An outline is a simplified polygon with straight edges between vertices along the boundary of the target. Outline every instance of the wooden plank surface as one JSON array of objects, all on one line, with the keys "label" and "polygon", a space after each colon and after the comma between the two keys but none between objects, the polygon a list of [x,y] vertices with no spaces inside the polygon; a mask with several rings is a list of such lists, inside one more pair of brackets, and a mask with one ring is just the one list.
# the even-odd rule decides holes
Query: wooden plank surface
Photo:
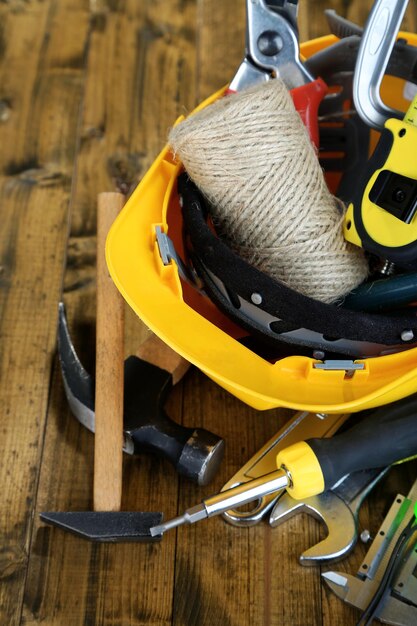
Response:
[{"label": "wooden plank surface", "polygon": [[[4,497],[0,510],[0,624],[93,625],[284,625],[353,625],[359,616],[321,586],[319,568],[301,568],[296,557],[323,534],[323,529],[310,518],[297,517],[273,531],[264,524],[250,529],[233,528],[217,518],[172,532],[158,545],[93,545],[39,523],[38,513],[43,510],[92,510],[93,437],[69,413],[55,357],[57,305],[63,291],[72,335],[82,361],[89,371],[94,369],[96,202],[98,192],[118,190],[128,194],[155,159],[175,119],[229,80],[241,59],[244,41],[244,2],[240,0],[158,0],[139,2],[132,0],[11,0],[0,4],[0,200],[2,223],[0,234],[0,413],[1,417],[0,474]],[[187,426],[202,426],[226,438],[226,454],[220,472],[210,486],[201,488],[177,477],[169,463],[149,456],[124,458],[123,510],[162,510],[168,519],[221,487],[288,419],[289,411],[275,410],[258,414],[194,370],[173,391],[166,407],[173,418]],[[335,8],[343,15],[363,24],[372,1],[300,2],[301,40],[328,33],[322,9]],[[400,484],[407,490],[412,476],[398,469],[362,508],[361,524],[375,531]],[[149,333],[127,307],[126,312],[126,354],[132,353]],[[338,568],[354,573],[366,548],[360,545]],[[414,3],[410,3],[405,27],[415,31],[417,14]]]},{"label": "wooden plank surface", "polygon": [[[134,0],[118,7],[94,6],[87,64],[87,78],[80,129],[81,139],[76,165],[77,183],[73,193],[69,263],[64,282],[64,297],[73,334],[82,361],[91,371],[94,348],[95,288],[95,212],[96,196],[99,191],[117,188],[126,192],[148,167],[164,141],[161,128],[167,128],[178,115],[180,104],[166,95],[162,97],[154,63],[170,72],[180,64],[186,46],[176,34],[191,17],[163,1],[145,8]],[[29,567],[24,614],[25,623],[36,623],[44,618],[52,624],[69,623],[75,613],[80,623],[134,623],[167,624],[171,622],[175,555],[175,541],[164,542],[157,548],[152,545],[84,545],[81,554],[79,540],[40,527],[37,536],[42,546],[39,552],[35,550]],[[75,422],[68,410],[52,410],[50,416],[51,428],[47,429],[45,449],[53,454],[43,460],[37,510],[92,510],[92,438]],[[122,510],[164,510],[169,515],[176,515],[178,481],[168,464],[159,463],[150,456],[139,459],[125,458]],[[127,353],[133,353],[147,332],[127,310]],[[86,447],[81,450],[70,438],[62,437],[62,419],[81,437]],[[58,463],[60,467],[60,479],[51,484],[50,477]],[[172,416],[178,420],[181,403],[173,401]],[[67,592],[74,581],[81,594]],[[50,565],[46,573],[44,566],[46,559]],[[43,571],[47,578],[40,584]],[[163,117],[156,125],[158,113]],[[165,87],[171,78],[167,73]],[[180,84],[183,79],[175,72]]]},{"label": "wooden plank surface", "polygon": [[0,125],[0,186],[2,225],[0,237],[2,276],[0,332],[1,338],[1,464],[2,503],[0,516],[1,552],[0,575],[0,624],[19,624],[30,549],[33,515],[42,456],[42,448],[49,395],[49,384],[56,337],[56,305],[61,289],[67,232],[67,220],[80,105],[84,75],[82,63],[87,22],[83,17],[78,1],[36,2],[26,5],[14,2],[0,7],[1,39],[1,100],[9,105],[9,113]]}]

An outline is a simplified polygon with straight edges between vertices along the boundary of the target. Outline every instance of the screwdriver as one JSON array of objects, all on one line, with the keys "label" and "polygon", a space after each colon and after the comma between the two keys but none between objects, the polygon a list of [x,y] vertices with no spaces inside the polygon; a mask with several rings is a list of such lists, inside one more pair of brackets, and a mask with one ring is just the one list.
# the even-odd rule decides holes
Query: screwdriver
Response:
[{"label": "screwdriver", "polygon": [[323,492],[333,486],[346,475],[356,471],[382,467],[410,458],[417,454],[417,393],[406,398],[392,403],[373,411],[365,411],[350,419],[360,419],[359,423],[342,433],[331,438],[311,439],[291,445],[278,453],[276,461],[278,469],[266,475],[239,485],[204,499],[200,504],[186,510],[184,514],[151,528],[150,533],[152,537],[162,534],[168,530],[184,524],[191,524],[209,517],[215,516],[272,493],[286,489],[293,498],[300,500]]}]

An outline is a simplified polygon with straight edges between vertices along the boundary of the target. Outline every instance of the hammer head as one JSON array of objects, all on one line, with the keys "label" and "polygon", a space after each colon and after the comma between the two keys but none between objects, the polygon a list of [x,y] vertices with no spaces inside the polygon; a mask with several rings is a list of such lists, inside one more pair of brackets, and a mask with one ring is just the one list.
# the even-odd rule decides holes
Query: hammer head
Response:
[{"label": "hammer head", "polygon": [[[124,380],[124,451],[130,454],[153,453],[165,458],[173,464],[178,473],[201,485],[207,485],[217,472],[223,457],[224,449],[224,442],[222,438],[204,428],[186,428],[170,419],[163,409],[166,398],[172,387],[172,377],[171,372],[135,356],[131,356],[125,361]],[[65,391],[72,413],[89,431],[95,432],[95,380],[83,367],[77,355],[69,333],[64,304],[59,303],[58,349]]]}]

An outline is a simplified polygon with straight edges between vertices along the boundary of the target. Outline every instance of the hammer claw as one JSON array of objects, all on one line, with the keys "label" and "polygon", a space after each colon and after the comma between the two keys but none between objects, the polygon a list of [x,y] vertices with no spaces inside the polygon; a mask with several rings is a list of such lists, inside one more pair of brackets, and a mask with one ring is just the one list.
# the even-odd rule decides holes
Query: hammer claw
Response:
[{"label": "hammer claw", "polygon": [[60,301],[58,309],[58,352],[65,391],[71,410],[81,424],[93,433],[95,429],[94,399],[95,393],[94,379],[84,368],[79,359],[72,342],[69,331],[64,303]]}]

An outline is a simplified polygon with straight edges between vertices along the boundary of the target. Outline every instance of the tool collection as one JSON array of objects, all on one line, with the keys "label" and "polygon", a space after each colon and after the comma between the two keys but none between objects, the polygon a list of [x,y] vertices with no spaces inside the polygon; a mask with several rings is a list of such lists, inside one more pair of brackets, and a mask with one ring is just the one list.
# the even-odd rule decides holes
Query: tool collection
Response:
[{"label": "tool collection", "polygon": [[[274,281],[232,253],[217,234],[207,201],[168,147],[162,153],[113,224],[107,239],[107,265],[115,284],[154,334],[123,364],[120,315],[99,297],[98,352],[107,342],[105,329],[117,325],[120,336],[113,339],[115,365],[104,383],[93,379],[82,367],[70,337],[63,303],[59,307],[58,348],[65,390],[73,415],[96,436],[95,484],[112,474],[111,487],[95,487],[94,511],[41,513],[42,520],[93,541],[155,541],[170,529],[218,515],[235,527],[250,527],[266,519],[273,529],[298,513],[308,513],[323,522],[328,536],[299,556],[301,565],[326,565],[345,558],[358,541],[360,506],[373,489],[384,480],[392,465],[417,456],[417,372],[415,363],[417,335],[416,301],[417,233],[417,36],[398,35],[408,1],[377,0],[364,29],[330,11],[326,12],[333,35],[328,41],[299,49],[296,0],[246,0],[246,41],[244,58],[230,84],[198,108],[197,112],[219,98],[232,98],[249,87],[278,79],[284,82],[304,123],[327,177],[328,186],[348,207],[341,221],[345,239],[366,250],[370,277],[337,305],[322,304]],[[121,454],[156,453],[199,486],[207,485],[219,469],[225,442],[218,436],[202,428],[185,428],[169,419],[163,408],[168,393],[192,362],[234,395],[257,408],[288,407],[300,410],[216,493],[172,520],[163,521],[162,513],[120,512]],[[417,623],[417,587],[414,574],[417,563],[416,481],[407,497],[398,495],[355,577],[330,570],[322,576],[335,595],[363,612],[360,624],[368,624],[374,619],[405,626]],[[118,418],[109,405],[111,428],[102,431],[110,379],[115,381]],[[400,80],[403,92],[392,99],[389,89],[397,90]],[[103,490],[116,497],[99,499]],[[109,454],[101,447],[112,439]],[[106,461],[116,457],[114,469]],[[251,510],[238,508],[252,502]]]},{"label": "tool collection", "polygon": [[[279,451],[293,444],[311,437],[331,437],[349,416],[347,414],[343,415],[335,414],[329,415],[300,412],[294,415],[285,425],[282,429],[275,434],[223,487],[222,491],[245,483],[268,474],[276,469],[276,457]],[[236,526],[251,526],[258,523],[275,505],[278,499],[282,499],[282,494],[279,492],[266,495],[259,499],[252,510],[247,511],[228,509],[223,515],[223,519]]]},{"label": "tool collection", "polygon": [[360,624],[370,624],[375,617],[385,623],[407,626],[416,623],[417,617],[415,568],[417,564],[416,542],[417,522],[416,513],[417,485],[415,481],[406,498],[402,494],[397,495],[388,513],[362,563],[356,576],[333,571],[326,572],[321,575],[334,593],[345,602],[363,611]]},{"label": "tool collection", "polygon": [[354,426],[342,433],[329,438],[316,438],[296,443],[278,451],[276,458],[276,465],[278,469],[264,476],[230,488],[205,500],[200,504],[187,511],[181,516],[150,529],[152,536],[156,536],[170,529],[186,523],[193,523],[224,512],[270,494],[285,490],[296,500],[301,500],[321,493],[335,486],[348,475],[355,472],[387,466],[414,455],[417,448],[416,409],[416,396],[411,396],[394,404],[377,409]]}]

